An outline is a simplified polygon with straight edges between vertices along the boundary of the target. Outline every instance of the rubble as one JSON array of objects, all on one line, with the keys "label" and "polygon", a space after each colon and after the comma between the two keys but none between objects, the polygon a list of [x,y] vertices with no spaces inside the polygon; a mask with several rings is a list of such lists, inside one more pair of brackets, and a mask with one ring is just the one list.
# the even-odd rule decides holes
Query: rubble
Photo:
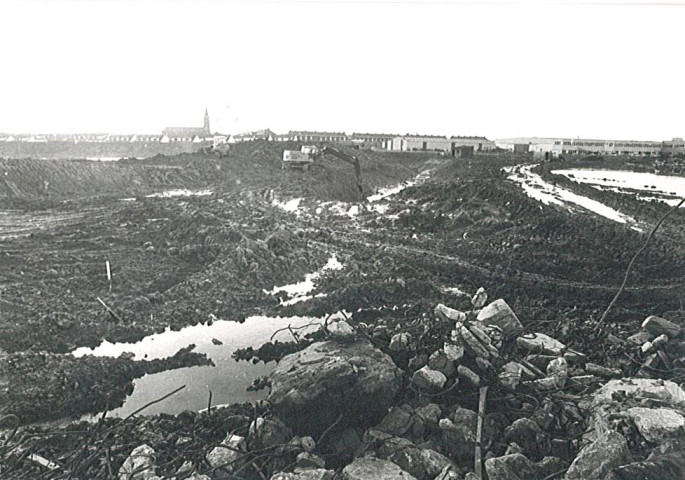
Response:
[{"label": "rubble", "polygon": [[481,310],[476,319],[486,325],[492,325],[498,327],[503,334],[506,339],[514,338],[523,332],[523,326],[506,302],[502,299],[498,299],[491,303]]},{"label": "rubble", "polygon": [[564,344],[553,338],[543,333],[534,333],[529,336],[518,337],[515,342],[520,348],[528,350],[532,352],[541,353],[557,356],[563,354],[566,347]]},{"label": "rubble", "polygon": [[626,439],[620,434],[616,432],[609,432],[603,437],[596,440],[582,449],[569,468],[565,476],[565,480],[586,480],[590,478],[597,478],[601,479],[611,471],[616,468],[632,462],[633,458],[628,448]]},{"label": "rubble", "polygon": [[119,470],[119,480],[152,480],[158,478],[156,474],[155,457],[155,451],[147,445],[141,445],[134,449]]},{"label": "rubble", "polygon": [[342,478],[345,480],[366,480],[370,479],[381,480],[416,480],[416,478],[409,474],[394,463],[390,461],[369,457],[358,458],[344,468],[342,472]]},{"label": "rubble", "polygon": [[674,410],[669,408],[654,408],[632,407],[627,410],[627,414],[634,422],[642,436],[649,442],[658,443],[670,437],[685,437],[685,417],[681,414]]},{"label": "rubble", "polygon": [[442,389],[447,381],[447,377],[440,371],[432,370],[429,366],[425,366],[413,373],[412,380],[413,384],[420,389],[435,391]]}]

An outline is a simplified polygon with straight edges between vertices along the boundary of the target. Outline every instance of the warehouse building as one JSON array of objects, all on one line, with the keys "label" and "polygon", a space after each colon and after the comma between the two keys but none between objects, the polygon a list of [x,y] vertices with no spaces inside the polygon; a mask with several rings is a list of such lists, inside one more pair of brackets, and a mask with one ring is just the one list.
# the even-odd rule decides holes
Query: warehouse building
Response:
[{"label": "warehouse building", "polygon": [[388,150],[397,151],[414,151],[437,152],[444,152],[454,155],[455,151],[460,147],[472,147],[475,153],[490,151],[496,148],[495,142],[491,141],[484,137],[454,137],[423,135],[405,135],[395,137],[388,144]]}]

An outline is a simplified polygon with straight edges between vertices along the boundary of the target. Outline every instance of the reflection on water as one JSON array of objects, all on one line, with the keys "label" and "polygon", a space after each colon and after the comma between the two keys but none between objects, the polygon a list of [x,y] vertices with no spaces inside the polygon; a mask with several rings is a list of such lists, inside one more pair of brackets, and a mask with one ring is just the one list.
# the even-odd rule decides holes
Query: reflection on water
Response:
[{"label": "reflection on water", "polygon": [[567,170],[555,170],[550,173],[564,176],[578,183],[585,183],[598,186],[604,189],[621,193],[635,193],[634,191],[650,192],[650,196],[637,195],[637,199],[648,200],[656,200],[673,205],[678,204],[678,198],[685,196],[685,177],[659,175],[650,173],[609,170],[569,169]]},{"label": "reflection on water", "polygon": [[[266,391],[247,392],[246,389],[256,377],[269,374],[275,366],[273,362],[267,365],[261,362],[256,365],[245,361],[236,362],[231,355],[237,349],[251,346],[257,348],[269,340],[275,331],[289,326],[296,327],[314,323],[299,333],[316,330],[323,320],[312,317],[275,318],[256,316],[247,319],[242,323],[219,320],[210,325],[202,324],[185,328],[179,331],[169,331],[149,336],[134,344],[104,342],[94,349],[80,348],[71,353],[76,356],[90,355],[115,357],[125,352],[132,352],[137,360],[169,357],[188,344],[196,344],[195,352],[205,353],[217,366],[195,366],[148,375],[135,381],[135,390],[121,408],[112,411],[109,415],[123,417],[182,385],[186,388],[160,403],[150,406],[141,413],[149,415],[161,413],[175,414],[187,410],[197,411],[207,407],[209,391],[212,390],[212,405],[260,400],[266,396]],[[290,333],[286,330],[278,333],[273,340],[292,341]]]}]

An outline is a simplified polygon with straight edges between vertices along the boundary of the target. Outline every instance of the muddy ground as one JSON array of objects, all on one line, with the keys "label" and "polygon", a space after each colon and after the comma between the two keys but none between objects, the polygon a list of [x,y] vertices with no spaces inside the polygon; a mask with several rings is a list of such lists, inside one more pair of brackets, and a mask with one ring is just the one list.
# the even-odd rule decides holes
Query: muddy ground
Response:
[{"label": "muddy ground", "polygon": [[[366,193],[414,179],[422,172],[430,172],[424,181],[386,199],[383,214],[358,203],[351,167],[329,159],[309,172],[280,170],[281,145],[256,142],[238,145],[228,160],[197,154],[112,163],[3,161],[4,183],[0,181],[0,199],[6,207],[0,214],[0,349],[10,358],[0,376],[8,384],[4,412],[18,414],[22,423],[114,408],[135,379],[147,372],[204,361],[182,351],[180,362],[152,366],[126,359],[73,358],[67,353],[79,346],[96,346],[101,340],[134,341],[170,326],[175,329],[218,318],[239,321],[253,314],[324,316],[344,309],[357,321],[395,325],[410,322],[439,303],[468,310],[470,298],[448,289],[455,287],[469,294],[484,286],[492,298],[506,298],[528,331],[542,331],[587,354],[595,362],[634,373],[640,365],[617,346],[606,344],[608,332],[624,338],[635,332],[647,314],[678,320],[683,318],[682,302],[685,297],[685,212],[674,212],[635,264],[626,289],[599,334],[592,328],[621,284],[625,267],[667,205],[645,202],[556,178],[556,182],[635,217],[644,228],[642,233],[588,212],[573,213],[532,200],[500,170],[504,166],[532,162],[528,156],[484,155],[465,160],[423,154],[394,154],[349,150],[361,158]],[[345,269],[322,275],[315,292],[327,295],[286,307],[264,290],[298,281],[325,264],[334,253]],[[212,195],[164,198],[145,197],[151,193],[180,188],[212,190]],[[292,198],[303,198],[297,213],[276,206]],[[645,171],[654,167],[654,159],[636,160]],[[568,159],[562,166],[589,165],[582,159]],[[352,217],[346,213],[357,204],[362,213]],[[111,264],[111,283],[106,276],[106,261]],[[538,168],[547,179],[550,164]],[[59,370],[60,381],[45,381]],[[127,448],[122,448],[117,461],[123,461]]]}]

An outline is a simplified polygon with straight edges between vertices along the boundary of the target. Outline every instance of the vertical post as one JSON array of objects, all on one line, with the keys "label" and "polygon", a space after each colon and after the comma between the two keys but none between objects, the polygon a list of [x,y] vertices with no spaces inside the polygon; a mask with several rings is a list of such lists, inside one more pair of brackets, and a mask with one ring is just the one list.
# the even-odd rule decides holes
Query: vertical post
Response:
[{"label": "vertical post", "polygon": [[113,289],[112,288],[112,280],[110,264],[109,260],[107,260],[106,263],[106,269],[107,277],[109,284],[109,290]]},{"label": "vertical post", "polygon": [[476,443],[474,465],[475,473],[478,479],[482,480],[482,457],[481,448],[483,419],[485,414],[485,406],[488,387],[485,386],[480,388],[479,394],[479,404],[477,422]]}]

